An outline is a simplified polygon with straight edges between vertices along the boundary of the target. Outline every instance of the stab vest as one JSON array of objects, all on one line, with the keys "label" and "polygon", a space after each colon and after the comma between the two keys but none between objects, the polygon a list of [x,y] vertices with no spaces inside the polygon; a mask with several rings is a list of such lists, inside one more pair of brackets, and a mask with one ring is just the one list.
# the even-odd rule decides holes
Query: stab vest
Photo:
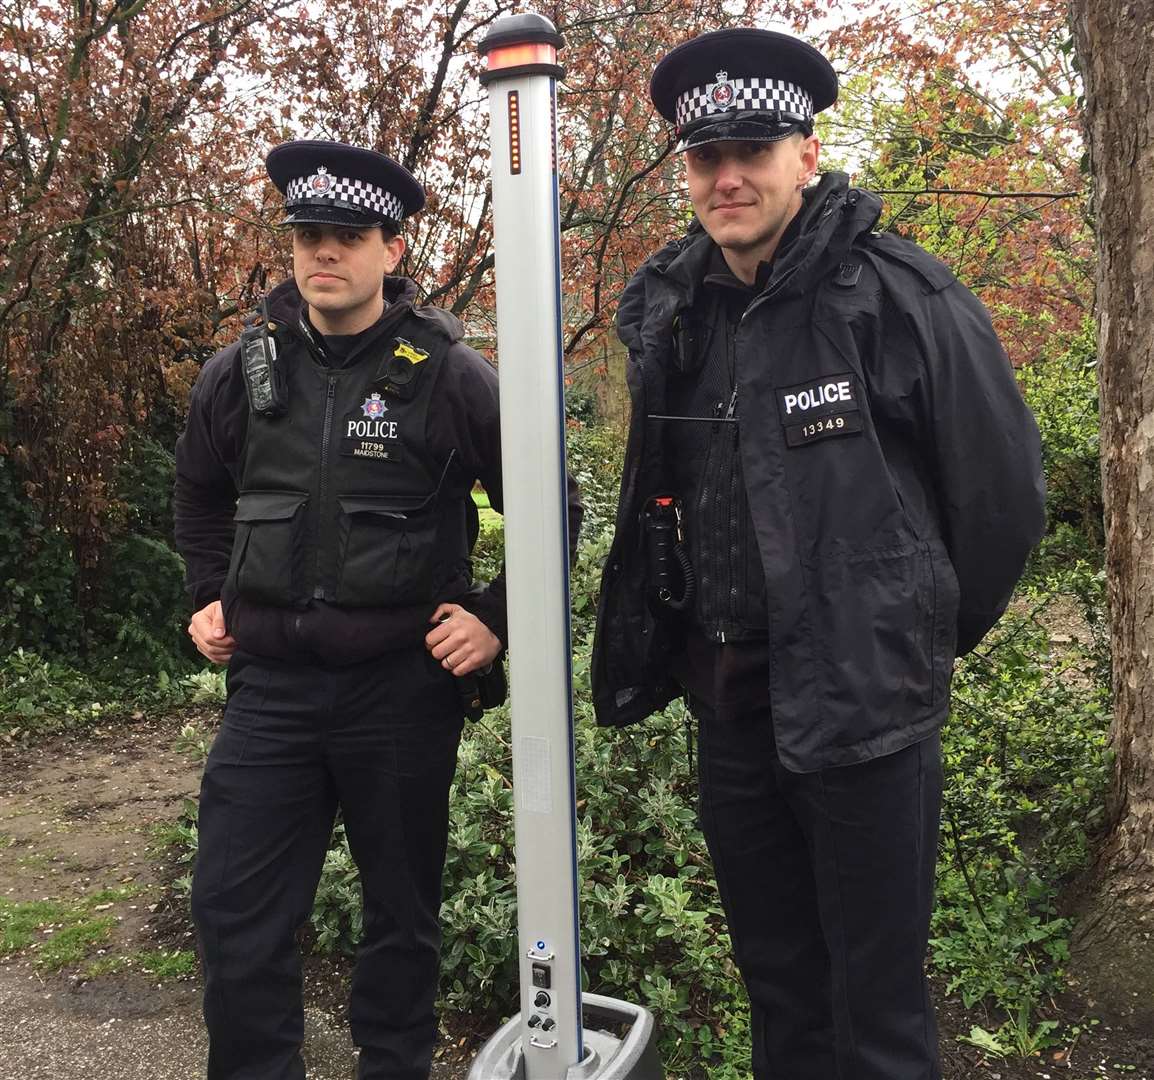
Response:
[{"label": "stab vest", "polygon": [[428,410],[451,339],[438,325],[411,312],[347,368],[332,369],[319,364],[305,341],[281,327],[276,331],[287,399],[282,414],[271,417],[250,410],[237,508],[235,538],[225,589],[252,601],[273,606],[302,608],[314,599],[349,607],[416,605],[458,594],[471,583],[467,491],[451,480],[451,461],[434,461],[426,439]]}]

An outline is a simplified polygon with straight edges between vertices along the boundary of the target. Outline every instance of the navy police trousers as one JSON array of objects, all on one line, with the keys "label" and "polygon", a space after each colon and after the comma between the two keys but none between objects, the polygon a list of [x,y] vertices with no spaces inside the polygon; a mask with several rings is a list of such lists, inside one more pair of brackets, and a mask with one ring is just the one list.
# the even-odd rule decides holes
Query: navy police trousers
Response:
[{"label": "navy police trousers", "polygon": [[205,972],[204,1012],[209,1035],[208,1080],[302,1080],[303,1011],[298,933],[309,916],[338,807],[362,879],[364,923],[352,984],[349,1017],[353,1040],[360,1047],[359,1080],[427,1080],[436,1031],[435,1000],[439,963],[439,909],[448,820],[448,796],[462,724],[462,707],[452,678],[419,647],[341,669],[282,663],[237,653],[230,664],[228,705],[204,772],[199,813],[199,848],[192,888],[192,910],[199,933]]},{"label": "navy police trousers", "polygon": [[940,1080],[936,1024],[923,970],[932,903],[941,795],[940,740],[936,735],[901,751],[865,763],[806,774],[789,773],[778,761],[769,709],[735,712],[692,703],[699,722],[699,771],[702,825],[713,861],[738,965],[750,996],[754,1080]]}]

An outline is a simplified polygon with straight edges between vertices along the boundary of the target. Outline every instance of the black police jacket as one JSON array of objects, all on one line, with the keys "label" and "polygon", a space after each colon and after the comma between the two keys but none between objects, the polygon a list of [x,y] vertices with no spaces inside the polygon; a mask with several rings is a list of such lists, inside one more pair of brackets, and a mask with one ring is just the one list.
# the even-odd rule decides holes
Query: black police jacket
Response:
[{"label": "black police jacket", "polygon": [[[799,238],[780,259],[737,330],[741,462],[768,595],[769,661],[765,682],[780,760],[794,772],[850,764],[896,751],[932,733],[945,719],[954,658],[974,647],[1000,616],[1045,521],[1039,433],[983,307],[942,263],[902,237],[873,233],[881,201],[832,172],[807,193]],[[693,305],[713,244],[696,222],[687,235],[653,255],[632,278],[621,297],[617,328],[629,351],[627,377],[633,407],[614,541],[603,572],[592,668],[594,701],[599,723],[616,726],[642,720],[682,693],[668,671],[675,628],[646,608],[641,507],[648,496],[666,490],[672,472],[664,461],[661,429],[646,417],[664,414],[670,373],[676,362],[679,314]]]},{"label": "black police jacket", "polygon": [[[260,496],[244,500],[244,459],[251,419],[237,343],[208,360],[193,390],[186,427],[177,444],[174,512],[177,547],[185,558],[187,586],[194,610],[223,598],[227,629],[243,650],[267,656],[336,665],[358,662],[392,649],[420,645],[436,602],[455,600],[477,615],[502,641],[507,640],[504,573],[486,587],[465,590],[466,574],[450,573],[453,553],[424,565],[434,575],[426,596],[391,592],[388,583],[375,582],[370,595],[355,592],[355,574],[344,591],[337,580],[334,559],[319,575],[297,562],[300,603],[285,605],[283,596],[225,587],[231,561],[236,572],[242,551],[234,542],[238,531],[254,532],[254,524],[294,511],[281,521],[302,523],[294,508]],[[449,313],[428,307],[417,309],[417,317],[435,324],[433,334],[445,336],[447,348],[427,380],[428,398],[411,436],[421,464],[400,486],[390,481],[388,455],[406,455],[406,440],[399,428],[368,435],[371,418],[355,400],[363,386],[349,386],[352,404],[341,402],[339,440],[337,447],[387,455],[359,463],[380,470],[380,486],[351,477],[349,489],[331,495],[347,499],[344,507],[333,506],[339,543],[349,539],[352,525],[379,525],[380,500],[398,496],[408,502],[425,482],[438,492],[438,504],[466,513],[470,547],[477,523],[468,494],[476,478],[482,482],[495,509],[503,507],[497,375],[491,364],[461,341],[461,324]],[[269,315],[281,328],[281,358],[319,381],[321,395],[326,393],[326,369],[302,322],[303,300],[291,280],[269,293]],[[355,369],[363,355],[371,366],[394,350],[403,324],[414,317],[415,285],[406,278],[384,279],[385,311],[376,325],[358,338],[358,351],[346,360]],[[575,545],[582,512],[574,483],[569,483],[570,542]],[[371,543],[354,549],[370,560],[384,549]],[[384,417],[399,415],[402,407],[390,399]],[[356,422],[365,419],[364,438]],[[319,443],[306,450],[319,455]]]}]

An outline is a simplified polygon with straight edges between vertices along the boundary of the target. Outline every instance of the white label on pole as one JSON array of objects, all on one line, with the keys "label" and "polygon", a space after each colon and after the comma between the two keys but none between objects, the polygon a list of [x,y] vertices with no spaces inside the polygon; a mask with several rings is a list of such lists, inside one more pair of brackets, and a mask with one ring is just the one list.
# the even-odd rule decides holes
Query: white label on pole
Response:
[{"label": "white label on pole", "polygon": [[547,814],[553,811],[550,758],[550,741],[545,738],[524,736],[519,739],[520,774],[518,778],[518,790],[521,809],[528,812]]}]

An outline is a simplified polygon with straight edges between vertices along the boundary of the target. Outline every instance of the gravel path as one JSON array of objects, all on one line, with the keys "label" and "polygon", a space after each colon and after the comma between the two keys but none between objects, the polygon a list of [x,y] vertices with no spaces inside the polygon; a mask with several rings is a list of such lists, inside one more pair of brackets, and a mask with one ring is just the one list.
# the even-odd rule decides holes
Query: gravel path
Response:
[{"label": "gravel path", "polygon": [[[141,951],[174,947],[159,931],[153,912],[163,895],[162,871],[151,851],[155,826],[175,821],[184,799],[198,790],[200,766],[171,749],[187,716],[140,718],[136,723],[79,737],[54,739],[26,750],[0,751],[0,898],[13,904],[47,900],[76,904],[100,890],[121,890],[125,895],[95,909],[116,923],[98,957],[126,961],[123,970],[86,979],[75,966],[54,974],[36,965],[39,948],[52,937],[48,930],[29,947],[5,958],[0,948],[0,1080],[199,1080],[205,1076],[206,1039],[201,1022],[199,980],[157,980],[139,968]],[[304,1051],[309,1080],[354,1080],[357,1057],[336,1002],[343,997],[346,973],[331,968],[306,975],[306,1039]],[[435,1064],[431,1080],[462,1080],[465,1067]]]},{"label": "gravel path", "polygon": [[[27,966],[10,965],[0,968],[0,1080],[193,1080],[204,1076],[206,1042],[200,1018],[197,988],[187,983],[174,986],[151,984],[139,977],[109,977],[74,987],[45,983]],[[355,1073],[355,1052],[345,1028],[321,1008],[307,1008],[305,1058],[310,1080],[351,1080]],[[446,1080],[455,1080],[459,1073],[439,1066],[432,1076]]]}]

